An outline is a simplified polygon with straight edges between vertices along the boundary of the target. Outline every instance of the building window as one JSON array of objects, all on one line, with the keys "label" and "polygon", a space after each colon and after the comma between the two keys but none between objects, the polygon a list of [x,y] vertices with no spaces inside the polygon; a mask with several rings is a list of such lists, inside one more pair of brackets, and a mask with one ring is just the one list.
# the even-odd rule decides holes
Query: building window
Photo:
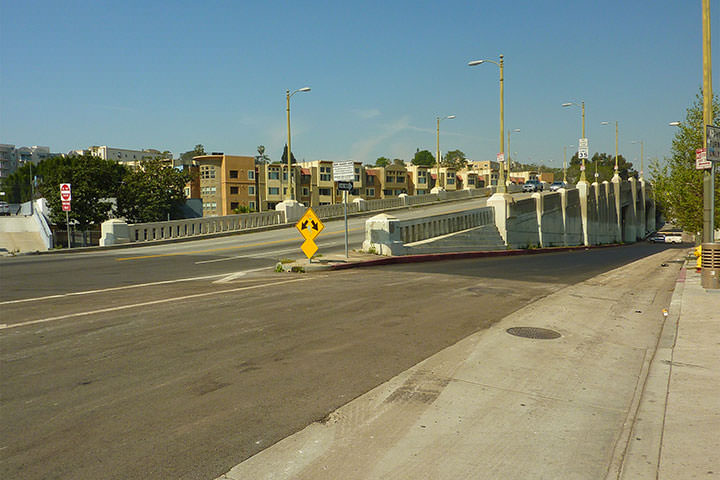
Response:
[{"label": "building window", "polygon": [[454,176],[448,176],[447,179],[447,183],[448,185],[452,185],[455,184],[455,180]]},{"label": "building window", "polygon": [[397,174],[396,183],[404,183],[405,181],[405,174],[400,172],[395,173]]},{"label": "building window", "polygon": [[383,192],[384,195],[388,196],[392,196],[393,194],[393,190],[391,189],[384,189]]},{"label": "building window", "polygon": [[394,183],[395,179],[395,177],[390,175],[386,175],[386,183]]},{"label": "building window", "polygon": [[255,195],[255,186],[249,186],[248,189],[248,195]]},{"label": "building window", "polygon": [[305,187],[303,187],[302,190],[302,195],[305,196],[309,196],[309,189]]},{"label": "building window", "polygon": [[376,196],[375,195],[375,189],[373,188],[366,188],[367,196],[372,197]]},{"label": "building window", "polygon": [[418,184],[426,184],[427,182],[427,178],[424,176],[418,178]]},{"label": "building window", "polygon": [[323,181],[330,181],[331,179],[331,175],[329,174],[321,174],[320,176],[320,180]]},{"label": "building window", "polygon": [[279,180],[279,171],[275,170],[271,170],[268,175],[268,178],[271,180]]},{"label": "building window", "polygon": [[231,202],[230,207],[231,210],[234,210],[238,208],[239,206],[239,202]]},{"label": "building window", "polygon": [[229,173],[229,178],[236,179],[238,178],[238,170],[230,170]]},{"label": "building window", "polygon": [[253,170],[248,170],[248,179],[250,180],[254,180],[255,178],[255,171]]},{"label": "building window", "polygon": [[279,188],[277,187],[270,187],[269,190],[269,195],[279,195]]},{"label": "building window", "polygon": [[330,196],[331,194],[331,189],[329,188],[319,188],[318,191],[320,196]]},{"label": "building window", "polygon": [[254,201],[250,201],[248,205],[250,210],[252,211],[256,210],[256,205]]},{"label": "building window", "polygon": [[230,194],[233,195],[237,195],[239,192],[239,187],[235,186],[231,186],[230,189]]}]

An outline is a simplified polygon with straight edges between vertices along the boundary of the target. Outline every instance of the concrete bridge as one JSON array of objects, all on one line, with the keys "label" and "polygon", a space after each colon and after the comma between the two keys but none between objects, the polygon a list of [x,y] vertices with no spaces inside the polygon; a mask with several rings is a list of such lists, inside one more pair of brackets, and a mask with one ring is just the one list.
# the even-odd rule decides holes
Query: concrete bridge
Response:
[{"label": "concrete bridge", "polygon": [[529,198],[517,199],[507,194],[495,194],[487,200],[488,207],[474,210],[401,221],[387,214],[375,216],[366,222],[366,236],[362,250],[385,255],[497,249],[502,248],[521,248],[629,243],[642,239],[656,230],[656,210],[650,186],[643,180],[614,178],[611,182],[589,184],[581,183],[575,188],[546,193],[536,192]]}]

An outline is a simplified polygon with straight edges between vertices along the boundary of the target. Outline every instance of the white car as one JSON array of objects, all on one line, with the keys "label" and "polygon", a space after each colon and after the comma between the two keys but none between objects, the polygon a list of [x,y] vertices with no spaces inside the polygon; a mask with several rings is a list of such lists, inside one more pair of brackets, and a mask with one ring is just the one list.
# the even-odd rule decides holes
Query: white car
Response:
[{"label": "white car", "polygon": [[665,243],[675,243],[679,244],[682,243],[682,233],[680,232],[667,232],[669,233],[665,233]]},{"label": "white car", "polygon": [[10,214],[10,210],[9,205],[8,203],[4,201],[0,201],[0,215],[5,216],[11,215]]}]

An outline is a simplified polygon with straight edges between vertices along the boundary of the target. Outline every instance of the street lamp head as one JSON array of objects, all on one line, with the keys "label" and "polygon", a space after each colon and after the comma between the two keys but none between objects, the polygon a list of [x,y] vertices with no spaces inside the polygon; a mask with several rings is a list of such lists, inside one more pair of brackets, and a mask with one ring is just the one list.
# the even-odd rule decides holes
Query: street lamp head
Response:
[{"label": "street lamp head", "polygon": [[513,129],[512,132],[519,132],[522,130],[518,129]]},{"label": "street lamp head", "polygon": [[573,103],[571,102],[566,102],[568,103],[564,103],[560,106],[564,107],[568,107],[573,105]]},{"label": "street lamp head", "polygon": [[297,90],[300,92],[307,92],[311,90],[311,88],[309,87],[304,87]]},{"label": "street lamp head", "polygon": [[447,116],[446,119],[453,119],[457,117],[454,115],[449,115],[451,116]]},{"label": "street lamp head", "polygon": [[669,123],[669,126],[680,126],[681,124],[682,123],[678,121],[674,121]]},{"label": "street lamp head", "polygon": [[474,61],[470,61],[468,64],[468,66],[474,66],[479,65],[485,62],[485,60],[476,60]]},{"label": "street lamp head", "polygon": [[601,122],[601,125],[609,125],[609,122],[608,121],[605,121]]}]

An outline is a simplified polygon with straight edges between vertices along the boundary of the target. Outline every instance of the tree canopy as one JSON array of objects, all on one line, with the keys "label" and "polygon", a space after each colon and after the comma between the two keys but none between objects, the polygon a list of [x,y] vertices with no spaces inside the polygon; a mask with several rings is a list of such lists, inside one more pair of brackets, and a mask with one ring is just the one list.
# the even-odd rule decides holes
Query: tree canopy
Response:
[{"label": "tree canopy", "polygon": [[422,151],[418,149],[415,154],[412,161],[412,165],[426,166],[430,167],[435,165],[435,158],[433,154],[427,150],[422,150]]},{"label": "tree canopy", "polygon": [[[700,232],[703,227],[703,171],[695,169],[695,150],[703,146],[703,100],[701,92],[686,112],[685,120],[679,126],[672,143],[671,156],[662,163],[656,160],[649,165],[656,199],[667,219],[685,231]],[[715,225],[720,224],[720,179],[715,175]],[[717,124],[720,119],[720,106],[716,95],[713,99],[713,124]]]},{"label": "tree canopy", "polygon": [[51,221],[55,223],[65,223],[65,214],[62,210],[59,187],[61,183],[70,183],[72,196],[71,207],[69,218],[77,223],[80,230],[85,230],[92,224],[98,224],[108,219],[112,204],[108,199],[114,197],[120,183],[128,168],[112,160],[104,160],[91,155],[60,157],[49,158],[39,163],[36,168],[41,179],[38,190],[42,196],[46,199],[51,210]]},{"label": "tree canopy", "polygon": [[466,167],[468,162],[465,154],[460,150],[453,150],[447,152],[443,158],[441,164],[442,166],[454,168],[456,170],[460,170]]},{"label": "tree canopy", "polygon": [[166,220],[170,218],[177,218],[178,209],[185,200],[184,189],[185,185],[191,178],[189,172],[176,169],[157,159],[142,161],[138,168],[128,169],[123,177],[122,182],[117,192],[117,203],[118,215],[126,218],[129,223],[142,223]]},{"label": "tree canopy", "polygon": [[193,157],[207,154],[206,153],[203,144],[198,144],[193,148],[195,149],[182,153],[180,156],[181,163],[186,165],[191,163]]},{"label": "tree canopy", "polygon": [[388,166],[391,162],[389,158],[382,156],[378,158],[377,157],[375,164],[376,167],[384,167]]},{"label": "tree canopy", "polygon": [[[282,153],[281,160],[283,164],[287,164],[287,152],[288,148],[286,143],[285,145]],[[291,164],[293,164],[297,163],[296,156],[295,158],[294,152],[291,152]]]}]

